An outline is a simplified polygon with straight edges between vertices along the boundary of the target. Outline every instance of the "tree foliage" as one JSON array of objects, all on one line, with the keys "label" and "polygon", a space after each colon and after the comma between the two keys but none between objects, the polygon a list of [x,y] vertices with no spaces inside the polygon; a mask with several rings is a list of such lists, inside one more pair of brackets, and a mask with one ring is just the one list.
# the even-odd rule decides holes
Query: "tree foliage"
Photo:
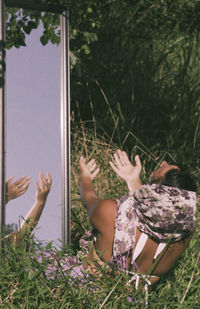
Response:
[{"label": "tree foliage", "polygon": [[[115,141],[120,145],[124,140],[128,131],[133,132],[146,146],[151,147],[156,144],[160,144],[161,149],[171,149],[183,156],[183,149],[186,159],[191,153],[195,165],[198,158],[200,115],[200,103],[199,99],[200,89],[199,68],[200,60],[199,38],[200,22],[200,2],[196,0],[138,0],[108,0],[104,1],[84,0],[70,1],[60,0],[59,3],[65,7],[69,3],[70,21],[70,48],[75,60],[71,70],[71,77],[72,109],[76,119],[81,116],[82,120],[91,120],[95,117],[101,127],[112,134]],[[59,15],[52,13],[30,12],[11,8],[7,13],[7,47],[25,45],[25,34],[28,34],[42,22],[44,27],[44,31],[41,40],[43,46],[50,41],[55,44],[59,44]],[[126,146],[130,149],[131,145],[127,139]]]}]

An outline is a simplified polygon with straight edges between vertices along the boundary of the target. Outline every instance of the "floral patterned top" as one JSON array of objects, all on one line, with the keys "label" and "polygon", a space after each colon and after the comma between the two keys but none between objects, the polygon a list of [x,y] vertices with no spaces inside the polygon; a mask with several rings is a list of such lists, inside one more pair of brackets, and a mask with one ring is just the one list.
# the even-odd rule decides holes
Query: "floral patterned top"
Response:
[{"label": "floral patterned top", "polygon": [[[115,224],[115,232],[113,248],[113,255],[110,262],[122,269],[127,270],[127,259],[132,252],[132,258],[136,239],[136,231],[137,227],[146,234],[159,242],[167,241],[172,239],[176,241],[184,237],[194,229],[195,225],[196,199],[196,193],[193,192],[165,186],[157,184],[151,185],[143,185],[140,189],[135,192],[129,192],[129,194],[122,197],[118,201],[118,209]],[[85,270],[83,264],[83,258],[87,256],[94,244],[95,236],[94,231],[88,231],[80,240],[79,244],[81,249],[76,256],[65,255],[61,257],[55,252],[41,251],[36,252],[37,260],[40,264],[45,259],[47,263],[47,267],[45,273],[47,277],[53,279],[60,274],[60,266],[64,274],[71,270],[70,277],[74,277],[83,282],[80,278],[84,278],[85,274]],[[132,270],[131,274],[135,277],[137,270],[137,266],[132,259]]]},{"label": "floral patterned top", "polygon": [[113,247],[113,256],[115,257],[134,248],[136,237],[136,229],[137,227],[143,232],[155,240],[159,242],[177,241],[184,238],[192,232],[195,226],[196,200],[196,193],[191,191],[184,190],[159,184],[142,185],[136,192],[129,192],[129,194],[122,197],[118,201],[118,210],[115,225],[115,237]]}]

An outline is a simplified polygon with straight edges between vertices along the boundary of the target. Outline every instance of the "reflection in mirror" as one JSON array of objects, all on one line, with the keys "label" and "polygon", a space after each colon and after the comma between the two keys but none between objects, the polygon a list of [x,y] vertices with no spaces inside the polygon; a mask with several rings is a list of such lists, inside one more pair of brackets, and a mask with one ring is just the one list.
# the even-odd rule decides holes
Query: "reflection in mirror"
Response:
[{"label": "reflection in mirror", "polygon": [[27,213],[34,203],[36,190],[35,181],[39,179],[39,172],[50,173],[53,179],[52,189],[48,196],[45,208],[35,231],[35,235],[39,240],[46,241],[61,239],[61,170],[60,137],[60,47],[50,44],[43,46],[40,42],[40,38],[42,31],[41,27],[37,30],[34,30],[26,39],[27,47],[13,48],[7,51],[7,83],[6,87],[7,97],[7,144],[6,167],[6,179],[14,175],[13,182],[22,176],[31,176],[31,181],[30,186],[25,194],[9,202],[6,207],[6,224],[18,223]]}]

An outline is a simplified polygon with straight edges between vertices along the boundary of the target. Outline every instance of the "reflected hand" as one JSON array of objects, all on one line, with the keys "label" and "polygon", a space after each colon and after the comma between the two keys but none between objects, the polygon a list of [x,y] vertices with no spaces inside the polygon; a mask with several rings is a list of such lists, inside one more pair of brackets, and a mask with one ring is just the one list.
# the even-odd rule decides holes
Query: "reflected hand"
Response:
[{"label": "reflected hand", "polygon": [[79,163],[80,167],[81,175],[84,176],[88,177],[92,180],[96,177],[100,170],[99,166],[98,168],[95,160],[96,159],[91,159],[86,165],[86,161],[85,157],[81,156]]},{"label": "reflected hand", "polygon": [[48,172],[46,178],[42,172],[41,171],[39,175],[40,181],[40,185],[37,180],[36,183],[35,181],[37,191],[36,192],[36,198],[37,202],[41,203],[41,205],[44,205],[46,201],[48,195],[51,189],[52,181],[51,175]]},{"label": "reflected hand", "polygon": [[6,202],[11,201],[9,200],[14,199],[24,194],[27,190],[29,186],[31,181],[30,182],[30,177],[24,176],[22,177],[13,183],[12,184],[12,179],[13,181],[14,177],[11,177],[7,180],[6,185]]},{"label": "reflected hand", "polygon": [[129,188],[129,189],[134,190],[141,186],[140,175],[142,167],[140,159],[138,155],[135,156],[135,160],[136,164],[135,166],[132,165],[125,151],[121,151],[119,148],[114,154],[114,164],[111,160],[109,163],[112,168],[116,173],[116,174],[124,180],[125,180]]}]

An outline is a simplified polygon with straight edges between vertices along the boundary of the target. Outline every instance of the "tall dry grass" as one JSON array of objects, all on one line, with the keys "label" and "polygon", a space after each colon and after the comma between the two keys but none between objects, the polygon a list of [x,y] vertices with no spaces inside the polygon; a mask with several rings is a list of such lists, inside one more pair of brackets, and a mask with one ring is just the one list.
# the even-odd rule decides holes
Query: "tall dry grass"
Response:
[{"label": "tall dry grass", "polygon": [[[8,247],[5,255],[1,251],[0,268],[0,308],[62,308],[138,308],[145,308],[144,301],[144,294],[137,294],[137,302],[131,303],[127,300],[130,295],[136,301],[135,292],[127,289],[126,284],[128,278],[126,274],[113,275],[109,278],[103,275],[100,281],[96,279],[95,284],[101,288],[94,291],[89,290],[87,281],[84,285],[78,286],[70,286],[67,276],[62,276],[53,280],[47,280],[44,274],[46,265],[38,266],[37,272],[30,257],[30,252],[25,251],[23,247],[15,251],[12,247]],[[110,197],[117,198],[126,193],[127,191],[126,185],[116,176],[109,166],[108,162],[117,148],[117,145],[110,143],[109,136],[105,135],[98,136],[95,128],[88,130],[83,122],[73,124],[72,131],[72,145],[71,160],[72,164],[71,177],[72,217],[72,247],[61,249],[59,254],[71,254],[75,255],[78,249],[78,239],[87,231],[91,228],[86,212],[81,203],[79,192],[79,168],[78,163],[81,155],[84,154],[88,159],[95,157],[101,168],[101,170],[94,183],[98,193],[103,198]],[[200,243],[199,212],[197,218],[197,226],[195,234],[191,242],[190,246],[178,261],[173,269],[167,274],[162,277],[160,282],[153,289],[149,295],[149,303],[148,307],[153,309],[158,308],[173,309],[200,308],[200,252],[199,254]],[[142,179],[146,181],[150,172],[161,160],[171,155],[155,149],[151,150],[147,149],[143,144],[138,142],[137,147],[133,146],[131,153],[129,155],[132,161],[136,153],[140,154],[142,160],[144,165]],[[47,248],[41,247],[40,250],[57,250],[48,243]],[[34,242],[30,239],[29,250],[34,247]]]}]

